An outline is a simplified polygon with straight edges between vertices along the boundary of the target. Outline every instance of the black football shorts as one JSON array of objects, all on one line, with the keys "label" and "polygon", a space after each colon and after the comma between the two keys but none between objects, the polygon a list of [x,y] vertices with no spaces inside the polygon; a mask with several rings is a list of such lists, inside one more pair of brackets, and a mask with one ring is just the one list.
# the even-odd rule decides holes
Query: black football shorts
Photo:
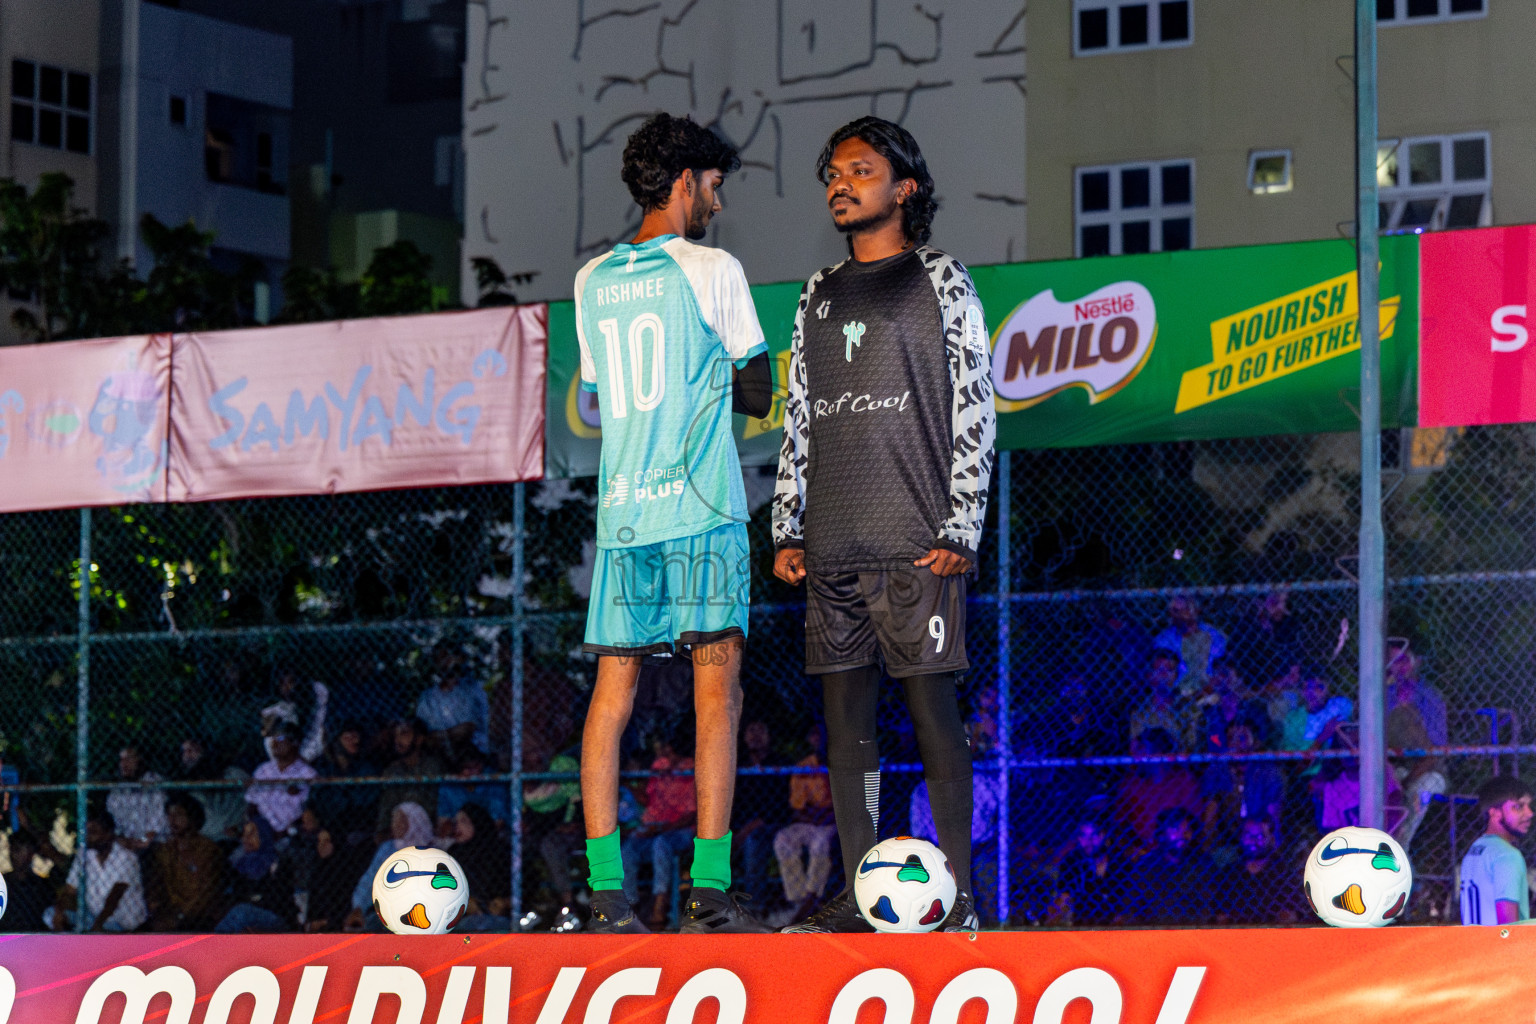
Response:
[{"label": "black football shorts", "polygon": [[806,673],[822,674],[882,663],[892,678],[961,671],[969,667],[965,646],[966,574],[939,577],[924,568],[807,575]]}]

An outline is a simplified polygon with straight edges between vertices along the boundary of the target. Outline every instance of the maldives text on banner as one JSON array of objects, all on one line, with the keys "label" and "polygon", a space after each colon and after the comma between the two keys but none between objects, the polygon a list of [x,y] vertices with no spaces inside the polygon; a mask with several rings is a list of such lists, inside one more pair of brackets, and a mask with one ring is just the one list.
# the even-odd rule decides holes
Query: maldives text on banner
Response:
[{"label": "maldives text on banner", "polygon": [[165,475],[171,343],[167,334],[0,348],[0,512],[165,500]]},{"label": "maldives text on banner", "polygon": [[1394,927],[1377,930],[1306,928],[1208,931],[1026,932],[919,935],[719,936],[707,941],[667,936],[388,935],[126,936],[20,935],[0,939],[0,1024],[140,1024],[152,1020],[221,1024],[232,1019],[309,1024],[392,1020],[446,1024],[583,1021],[587,1024],[683,1024],[697,1020],[855,1024],[856,1020],[935,1024],[1129,1022],[1283,1024],[1437,1024],[1460,1018],[1482,1022],[1528,1021],[1536,998],[1536,929]]},{"label": "maldives text on banner", "polygon": [[176,336],[168,491],[171,501],[358,491],[537,479],[542,475],[547,307],[538,305]]},{"label": "maldives text on banner", "polygon": [[1536,421],[1536,344],[1531,344],[1532,311],[1536,309],[1536,226],[1522,226],[1425,234],[1420,241],[1422,298],[1419,426],[1448,427]]}]

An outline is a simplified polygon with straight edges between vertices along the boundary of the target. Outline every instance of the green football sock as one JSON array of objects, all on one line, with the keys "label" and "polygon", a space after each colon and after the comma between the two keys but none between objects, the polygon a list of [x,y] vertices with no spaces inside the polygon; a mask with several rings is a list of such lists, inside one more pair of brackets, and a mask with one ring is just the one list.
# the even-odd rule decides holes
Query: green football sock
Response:
[{"label": "green football sock", "polygon": [[589,884],[592,891],[622,889],[624,878],[620,834],[617,827],[611,834],[597,838],[586,839],[586,849],[589,862]]},{"label": "green football sock", "polygon": [[716,839],[706,839],[696,836],[694,840],[694,860],[691,874],[695,885],[717,888],[723,890],[729,890],[731,879],[731,857],[732,833],[728,830],[723,837]]}]

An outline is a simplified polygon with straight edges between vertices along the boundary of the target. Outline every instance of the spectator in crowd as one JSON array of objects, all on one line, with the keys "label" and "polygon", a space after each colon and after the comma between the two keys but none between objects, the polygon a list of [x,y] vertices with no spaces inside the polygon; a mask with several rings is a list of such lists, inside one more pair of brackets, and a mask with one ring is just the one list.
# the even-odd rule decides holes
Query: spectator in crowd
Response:
[{"label": "spectator in crowd", "polygon": [[1206,923],[1210,916],[1209,898],[1214,876],[1210,864],[1199,851],[1197,818],[1183,806],[1174,806],[1161,811],[1156,820],[1157,846],[1138,860],[1130,872],[1128,889],[1139,923],[1188,925]]},{"label": "spectator in crowd", "polygon": [[1478,813],[1483,819],[1484,832],[1469,848],[1461,863],[1461,920],[1464,925],[1511,924],[1529,920],[1529,879],[1525,860],[1520,847],[1528,835],[1533,818],[1531,788],[1520,779],[1512,776],[1494,776],[1478,789]]},{"label": "spectator in crowd", "polygon": [[335,721],[354,724],[361,735],[364,749],[372,748],[395,714],[397,684],[382,669],[377,656],[369,652],[356,654],[347,659],[344,673],[334,684],[329,702],[329,714]]},{"label": "spectator in crowd", "polygon": [[309,874],[305,881],[308,897],[305,928],[309,932],[326,932],[339,931],[350,911],[351,887],[362,865],[357,848],[340,841],[334,832],[323,826],[315,833],[313,855],[309,861]]},{"label": "spectator in crowd", "polygon": [[[1137,766],[1120,781],[1115,798],[1115,819],[1128,829],[1135,852],[1147,850],[1159,842],[1157,822],[1164,811],[1176,808],[1183,809],[1193,817],[1202,809],[1197,780],[1184,765],[1162,761],[1148,761]],[[1138,735],[1132,745],[1132,754],[1138,757],[1161,757],[1175,753],[1174,738],[1166,729],[1152,728]]]},{"label": "spectator in crowd", "polygon": [[292,929],[296,908],[294,898],[295,890],[292,877],[279,856],[275,832],[266,819],[258,814],[251,817],[244,825],[240,845],[230,859],[230,908],[214,928],[216,934],[269,933]]},{"label": "spectator in crowd", "polygon": [[[542,827],[529,828],[525,817],[525,834],[539,835],[538,847],[548,878],[549,887],[559,907],[551,930],[573,931],[581,923],[575,912],[572,872],[573,855],[585,852],[585,832],[580,810],[579,760],[569,754],[555,754],[542,769],[548,772],[570,774],[570,779],[525,783],[523,798],[528,813],[542,819]],[[629,791],[620,786],[620,825],[629,824],[638,819],[639,811]],[[625,797],[629,799],[627,821],[625,813]]]},{"label": "spectator in crowd", "polygon": [[213,841],[201,833],[205,820],[203,805],[186,792],[172,792],[166,802],[168,837],[150,847],[150,862],[153,868],[146,890],[146,905],[151,916],[148,931],[205,932],[221,917],[221,899],[224,888],[224,854]]},{"label": "spectator in crowd", "polygon": [[638,872],[641,857],[649,856],[652,863],[652,903],[648,923],[656,926],[676,922],[678,914],[678,856],[685,851],[691,851],[697,811],[693,776],[694,759],[679,753],[676,745],[687,742],[687,730],[679,728],[676,741],[661,735],[653,743],[654,758],[650,766],[651,774],[646,783],[645,807],[639,827],[622,840],[621,847],[626,895],[632,904],[639,903]]},{"label": "spectator in crowd", "polygon": [[45,931],[45,915],[56,899],[53,885],[35,872],[34,863],[40,851],[39,840],[29,829],[21,828],[10,833],[7,848],[12,869],[3,876],[7,894],[4,910],[3,928],[9,933]]},{"label": "spectator in crowd", "polygon": [[[1278,831],[1284,799],[1285,779],[1280,769],[1272,763],[1236,761],[1212,763],[1203,774],[1200,793],[1204,803],[1204,829],[1207,850],[1223,851],[1239,846],[1241,830],[1249,820],[1260,819],[1269,822],[1272,832]],[[1248,718],[1238,718],[1227,725],[1225,745],[1228,753],[1240,756],[1253,753],[1257,749],[1256,726]]]},{"label": "spectator in crowd", "polygon": [[1217,923],[1254,924],[1294,924],[1305,918],[1304,897],[1298,881],[1300,873],[1295,866],[1284,862],[1277,854],[1274,826],[1268,818],[1254,817],[1243,821],[1240,836],[1241,859],[1220,874],[1212,891]]},{"label": "spectator in crowd", "polygon": [[1245,720],[1253,727],[1256,743],[1262,747],[1269,739],[1267,708],[1248,687],[1232,659],[1224,657],[1214,661],[1210,683],[1210,691],[1201,699],[1202,719],[1199,735],[1191,738],[1190,750],[1217,753],[1226,750],[1227,728],[1238,719]]},{"label": "spectator in crowd", "polygon": [[[370,785],[323,785],[315,788],[313,801],[320,819],[337,839],[350,847],[373,834],[378,796]],[[355,720],[343,723],[316,767],[320,776],[344,779],[376,776],[380,771],[365,752],[363,729]]]},{"label": "spectator in crowd", "polygon": [[420,804],[406,801],[391,810],[389,837],[379,843],[373,857],[357,880],[352,891],[351,908],[345,921],[345,931],[361,931],[370,921],[372,902],[372,884],[376,873],[390,855],[408,846],[432,846],[434,839],[433,820]]},{"label": "spectator in crowd", "polygon": [[262,708],[261,716],[264,745],[269,757],[272,752],[272,738],[280,728],[294,730],[288,734],[295,738],[300,757],[312,764],[324,752],[325,732],[330,692],[323,682],[314,681],[306,685],[301,682],[299,672],[294,666],[284,664],[277,669],[275,691]]},{"label": "spectator in crowd", "polygon": [[1194,597],[1181,595],[1171,598],[1168,607],[1169,627],[1153,639],[1153,648],[1172,652],[1179,658],[1175,688],[1179,695],[1186,699],[1205,690],[1213,661],[1227,654],[1227,639],[1219,629],[1200,621],[1200,605]]},{"label": "spectator in crowd", "polygon": [[[1116,737],[1117,729],[1111,730],[1111,719],[1105,705],[1108,695],[1091,693],[1087,678],[1081,672],[1070,672],[1063,677],[1057,687],[1055,719],[1041,746],[1057,757],[1093,757],[1114,754],[1121,750]],[[1155,725],[1162,721],[1160,712],[1154,708],[1147,720]],[[1169,670],[1174,666],[1171,660],[1161,653],[1158,660]],[[1172,673],[1164,671],[1159,677],[1165,676],[1171,685]],[[1176,724],[1177,716],[1169,716],[1166,723]]]},{"label": "spectator in crowd", "polygon": [[[983,925],[997,921],[997,844],[1002,795],[1001,769],[991,761],[996,745],[996,721],[989,716],[975,717],[966,725],[973,758],[977,763],[973,770],[972,857],[973,896],[978,917]],[[926,781],[920,781],[914,791],[910,806],[910,835],[938,843]]]},{"label": "spectator in crowd", "polygon": [[463,869],[468,883],[470,898],[467,914],[455,930],[466,932],[505,932],[511,930],[511,883],[510,879],[511,861],[509,844],[498,835],[496,824],[489,811],[474,802],[468,802],[458,809],[452,820],[453,831],[450,851]]},{"label": "spectator in crowd", "polygon": [[[1393,834],[1405,851],[1411,852],[1411,843],[1427,809],[1428,798],[1434,794],[1445,794],[1448,782],[1443,771],[1444,760],[1437,756],[1428,755],[1413,757],[1396,757],[1391,766],[1404,795],[1405,813],[1402,821]],[[1415,700],[1420,691],[1416,680],[1400,677],[1394,682],[1389,675],[1387,689],[1389,708],[1385,722],[1385,744],[1390,751],[1423,750],[1436,745],[1427,729]]]},{"label": "spectator in crowd", "polygon": [[[1360,787],[1360,765],[1357,757],[1325,760],[1309,784],[1314,796],[1318,830],[1325,832],[1341,827],[1359,825]],[[1384,810],[1386,831],[1396,833],[1406,813],[1402,792],[1394,773],[1388,771],[1385,776],[1386,789]],[[1336,732],[1335,738],[1338,748],[1358,750],[1353,728],[1342,725]]]},{"label": "spectator in crowd", "polygon": [[290,722],[278,726],[269,739],[271,758],[256,768],[252,775],[253,783],[246,791],[245,798],[277,835],[282,836],[296,823],[309,796],[309,787],[303,783],[318,776],[313,767],[299,757],[298,742],[295,729]]},{"label": "spectator in crowd", "polygon": [[74,914],[80,901],[81,878],[86,859],[90,859],[85,881],[83,911],[89,922],[88,931],[130,932],[143,924],[147,916],[139,859],[116,840],[116,823],[110,813],[98,811],[88,817],[85,829],[85,845],[73,862],[55,905],[45,919],[53,931],[66,931],[73,926]]},{"label": "spectator in crowd", "polygon": [[1340,726],[1350,721],[1354,714],[1354,702],[1343,696],[1330,696],[1330,684],[1325,668],[1313,663],[1302,670],[1301,704],[1291,712],[1284,721],[1282,744],[1283,749],[1295,751],[1326,749],[1330,747]]},{"label": "spectator in crowd", "polygon": [[1241,654],[1242,670],[1251,681],[1262,687],[1285,675],[1292,666],[1302,664],[1304,660],[1303,638],[1299,620],[1289,609],[1289,592],[1282,587],[1262,595],[1254,603],[1252,612],[1234,632],[1233,648]]},{"label": "spectator in crowd", "polygon": [[[1147,632],[1117,604],[1106,602],[1089,606],[1093,621],[1085,633],[1084,648],[1086,655],[1083,671],[1088,678],[1113,681],[1107,689],[1120,692],[1129,692],[1139,680],[1145,669],[1147,656],[1151,649],[1151,639]],[[1112,699],[1119,694],[1099,694]]]},{"label": "spectator in crowd", "polygon": [[[733,805],[732,835],[740,850],[744,869],[739,878],[741,889],[750,896],[757,908],[767,907],[769,900],[768,865],[775,834],[788,820],[787,783],[783,774],[738,774]],[[737,768],[770,768],[779,766],[781,760],[772,753],[770,726],[761,718],[754,718],[743,726],[741,739],[742,745]]]},{"label": "spectator in crowd", "polygon": [[1122,868],[1111,850],[1108,833],[1103,823],[1095,816],[1082,817],[1077,824],[1071,845],[1060,863],[1053,918],[1053,922],[1079,926],[1100,926],[1109,924],[1123,910],[1127,892]]},{"label": "spectator in crowd", "polygon": [[[243,825],[246,805],[241,792],[233,788],[199,788],[186,791],[202,805],[204,821],[201,834],[216,842],[232,841],[237,838]],[[172,780],[180,782],[204,782],[218,780],[245,782],[249,780],[249,774],[233,766],[221,770],[202,738],[189,735],[181,741],[177,762],[169,775]]]},{"label": "spectator in crowd", "polygon": [[1410,702],[1416,709],[1434,746],[1448,745],[1448,720],[1446,702],[1440,692],[1423,678],[1421,657],[1403,646],[1389,651],[1386,672],[1386,683],[1389,689],[1394,685],[1406,686],[1412,694]]},{"label": "spectator in crowd", "polygon": [[825,769],[825,735],[823,727],[817,722],[807,731],[806,742],[812,749],[795,766],[812,772],[791,775],[789,785],[790,823],[778,830],[773,842],[786,902],[795,909],[791,920],[802,920],[818,907],[832,869],[832,853],[837,836],[830,787]]},{"label": "spectator in crowd", "polygon": [[1132,711],[1129,720],[1129,737],[1133,746],[1138,736],[1150,729],[1162,729],[1178,743],[1185,736],[1187,724],[1181,703],[1175,695],[1174,688],[1178,673],[1179,664],[1176,653],[1156,647],[1148,656],[1145,682],[1147,694]]},{"label": "spectator in crowd", "polygon": [[162,776],[147,770],[138,746],[126,745],[119,752],[117,773],[119,782],[144,784],[127,788],[112,789],[106,800],[107,811],[117,823],[119,844],[135,852],[141,851],[167,832],[164,791],[149,785],[162,780]]},{"label": "spectator in crowd", "polygon": [[432,684],[419,698],[414,713],[428,731],[430,744],[449,761],[460,759],[472,747],[483,756],[489,749],[489,710],[485,689],[474,677],[462,647],[457,643],[443,641],[434,646]]},{"label": "spectator in crowd", "polygon": [[[417,719],[397,719],[390,727],[392,757],[381,773],[385,777],[408,779],[446,775],[446,763],[436,754],[426,749],[427,727]],[[393,810],[400,804],[409,802],[425,808],[437,808],[437,783],[402,781],[401,783],[384,786],[378,800],[374,830],[377,837],[387,839],[391,834]]]},{"label": "spectator in crowd", "polygon": [[[508,786],[502,782],[481,781],[490,771],[485,754],[473,746],[465,746],[457,763],[455,773],[465,781],[440,786],[436,811],[440,827],[451,821],[466,804],[475,803],[490,814],[498,826],[504,826],[508,819]],[[536,769],[542,766],[542,756],[530,766]],[[530,767],[525,756],[525,770]],[[532,745],[524,751],[533,749]]]}]

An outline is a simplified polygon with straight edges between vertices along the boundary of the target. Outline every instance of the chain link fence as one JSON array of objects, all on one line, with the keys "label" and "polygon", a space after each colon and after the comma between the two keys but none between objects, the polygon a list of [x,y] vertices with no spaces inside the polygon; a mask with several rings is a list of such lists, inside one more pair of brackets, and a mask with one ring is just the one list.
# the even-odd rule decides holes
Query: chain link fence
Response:
[{"label": "chain link fence", "polygon": [[[452,843],[469,872],[479,928],[553,927],[579,916],[586,871],[575,760],[596,662],[580,652],[593,552],[593,480],[0,516],[0,661],[12,695],[0,708],[8,862],[51,871],[38,905],[66,878],[80,814],[106,808],[142,873],[142,926],[172,930],[364,928],[369,862],[396,837]],[[1003,454],[970,607],[962,699],[977,760],[976,893],[987,924],[1059,926],[1310,922],[1299,884],[1302,857],[1318,835],[1355,814],[1357,436],[1344,434]],[[1521,426],[1388,434],[1388,746],[1432,753],[1392,755],[1391,820],[1416,865],[1415,921],[1456,920],[1455,864],[1479,829],[1465,797],[1494,772],[1521,770],[1536,687],[1536,431]],[[751,469],[754,612],[744,668],[743,755],[736,800],[737,880],[771,921],[785,921],[843,883],[816,757],[820,691],[803,670],[803,594],[772,579],[768,516],[773,472]],[[644,668],[625,748],[623,816],[645,916],[675,919],[687,873],[688,829],[664,818],[690,797],[691,669],[659,658]],[[881,700],[882,834],[923,830],[925,789],[899,687],[885,685]],[[7,928],[41,927],[15,898],[15,873]],[[194,858],[206,857],[218,881],[187,881]]]}]

